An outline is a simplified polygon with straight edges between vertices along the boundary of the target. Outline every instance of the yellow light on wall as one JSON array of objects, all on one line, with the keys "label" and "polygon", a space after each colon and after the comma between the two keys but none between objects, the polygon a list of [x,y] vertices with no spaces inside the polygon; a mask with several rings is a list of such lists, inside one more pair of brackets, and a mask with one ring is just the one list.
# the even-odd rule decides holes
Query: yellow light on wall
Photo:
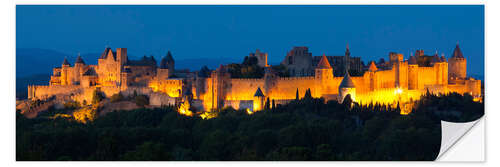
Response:
[{"label": "yellow light on wall", "polygon": [[403,92],[404,91],[400,88],[396,88],[395,90],[395,94],[402,94]]}]

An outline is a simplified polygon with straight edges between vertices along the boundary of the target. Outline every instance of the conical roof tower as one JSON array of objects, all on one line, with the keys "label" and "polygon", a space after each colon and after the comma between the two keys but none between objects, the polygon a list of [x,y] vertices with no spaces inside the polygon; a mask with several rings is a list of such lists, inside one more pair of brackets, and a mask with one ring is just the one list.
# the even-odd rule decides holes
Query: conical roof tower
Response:
[{"label": "conical roof tower", "polygon": [[328,69],[332,68],[325,54],[324,53],[318,64],[317,68],[322,69]]},{"label": "conical roof tower", "polygon": [[75,62],[75,64],[85,64],[85,63],[81,57],[79,53]]},{"label": "conical roof tower", "polygon": [[65,57],[63,61],[62,65],[66,65],[70,66],[71,65],[68,61],[66,57]]},{"label": "conical roof tower", "polygon": [[453,52],[452,57],[453,58],[464,58],[463,53],[462,53],[458,43],[457,41],[456,47]]},{"label": "conical roof tower", "polygon": [[254,97],[264,97],[264,95],[260,88],[259,86],[254,95]]}]

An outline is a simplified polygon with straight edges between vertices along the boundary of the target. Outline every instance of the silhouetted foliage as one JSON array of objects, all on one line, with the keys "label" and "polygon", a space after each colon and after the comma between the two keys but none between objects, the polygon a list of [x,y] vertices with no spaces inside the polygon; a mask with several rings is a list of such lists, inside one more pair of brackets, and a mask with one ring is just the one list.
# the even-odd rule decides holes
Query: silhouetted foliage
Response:
[{"label": "silhouetted foliage", "polygon": [[281,77],[290,77],[290,74],[286,67],[287,66],[285,66],[281,64],[279,65],[275,65],[271,66],[271,67],[276,74]]},{"label": "silhouetted foliage", "polygon": [[95,89],[93,93],[92,104],[97,104],[105,98],[104,94],[98,89]]},{"label": "silhouetted foliage", "polygon": [[110,98],[110,102],[118,102],[124,100],[124,96],[120,93],[119,93],[112,95]]},{"label": "silhouetted foliage", "polygon": [[242,64],[237,64],[235,63],[226,65],[227,70],[230,74],[232,78],[262,78],[264,75],[264,68],[263,68],[257,65],[258,61],[256,57],[250,57],[246,56]]},{"label": "silhouetted foliage", "polygon": [[228,107],[221,110],[216,118],[205,120],[198,117],[188,117],[178,114],[173,106],[154,109],[141,109],[130,111],[117,111],[108,113],[87,124],[83,124],[67,118],[50,119],[46,116],[29,119],[16,112],[16,160],[23,160],[434,160],[439,153],[441,138],[441,120],[457,122],[476,120],[484,114],[484,103],[473,102],[469,95],[452,94],[438,96],[430,94],[415,102],[416,108],[408,115],[400,115],[397,110],[378,103],[362,106],[354,103],[349,111],[346,106],[335,101],[325,101],[321,98],[305,98],[248,115],[245,110],[238,110]]},{"label": "silhouetted foliage", "polygon": [[144,107],[145,105],[149,105],[149,97],[145,95],[138,95],[136,96],[135,96],[134,100],[137,106]]}]

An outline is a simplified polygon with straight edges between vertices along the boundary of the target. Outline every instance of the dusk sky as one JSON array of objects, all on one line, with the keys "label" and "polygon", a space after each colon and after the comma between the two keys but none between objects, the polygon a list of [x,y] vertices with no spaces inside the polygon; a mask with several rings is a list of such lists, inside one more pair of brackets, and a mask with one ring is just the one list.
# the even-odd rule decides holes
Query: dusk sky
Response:
[{"label": "dusk sky", "polygon": [[422,49],[429,54],[433,54],[437,51],[448,59],[458,41],[464,55],[467,59],[468,73],[484,75],[484,5],[474,6],[16,6],[16,48],[33,48],[50,49],[73,55],[79,53],[101,53],[108,42],[113,49],[119,47],[128,48],[129,54],[138,56],[153,54],[158,61],[168,50],[172,51],[174,59],[208,58],[212,57],[223,58],[236,57],[241,59],[257,49],[269,53],[270,64],[278,64],[293,46],[308,46],[314,57],[324,54],[331,55],[343,55],[347,42],[350,46],[351,56],[360,57],[366,63],[383,57],[387,60],[389,52],[402,52],[406,58],[417,49]]}]

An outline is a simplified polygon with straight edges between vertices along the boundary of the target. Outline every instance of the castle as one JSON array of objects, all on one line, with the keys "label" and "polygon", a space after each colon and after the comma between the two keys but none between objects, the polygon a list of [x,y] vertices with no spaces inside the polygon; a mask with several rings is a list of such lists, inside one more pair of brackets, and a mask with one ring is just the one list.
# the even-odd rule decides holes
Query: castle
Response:
[{"label": "castle", "polygon": [[[351,58],[349,47],[346,47],[344,56],[312,56],[307,47],[294,47],[281,63],[291,73],[290,77],[281,77],[271,68],[267,61],[268,54],[258,50],[254,53],[250,53],[249,57],[257,57],[259,67],[265,68],[265,75],[261,78],[233,78],[223,65],[206,75],[197,75],[197,71],[180,74],[175,69],[175,63],[170,51],[162,59],[159,66],[154,58],[145,56],[140,60],[128,60],[126,48],[117,48],[115,52],[110,48],[106,48],[99,59],[97,65],[87,65],[79,55],[72,66],[65,58],[61,67],[54,68],[49,85],[45,86],[33,85],[28,87],[28,98],[32,100],[37,99],[45,99],[55,96],[65,96],[80,102],[91,102],[93,90],[100,89],[107,97],[121,92],[125,96],[134,92],[147,95],[150,99],[150,105],[154,106],[171,105],[187,102],[197,109],[206,111],[230,106],[236,109],[245,109],[256,111],[263,109],[265,101],[270,100],[275,105],[285,104],[296,99],[297,94],[302,97],[308,89],[313,97],[328,100],[335,100],[341,103],[347,95],[360,104],[381,103],[394,105],[398,104],[402,105],[402,114],[406,114],[410,111],[403,109],[410,106],[411,102],[419,99],[421,95],[428,91],[435,94],[452,92],[469,93],[477,100],[482,98],[481,81],[467,76],[466,71],[467,62],[457,44],[452,55],[447,61],[445,57],[437,54],[430,56],[424,54],[423,50],[418,50],[405,61],[403,54],[390,52],[388,62],[371,62],[364,68],[360,66],[359,59]],[[351,74],[353,70],[358,72],[358,76]]]}]

